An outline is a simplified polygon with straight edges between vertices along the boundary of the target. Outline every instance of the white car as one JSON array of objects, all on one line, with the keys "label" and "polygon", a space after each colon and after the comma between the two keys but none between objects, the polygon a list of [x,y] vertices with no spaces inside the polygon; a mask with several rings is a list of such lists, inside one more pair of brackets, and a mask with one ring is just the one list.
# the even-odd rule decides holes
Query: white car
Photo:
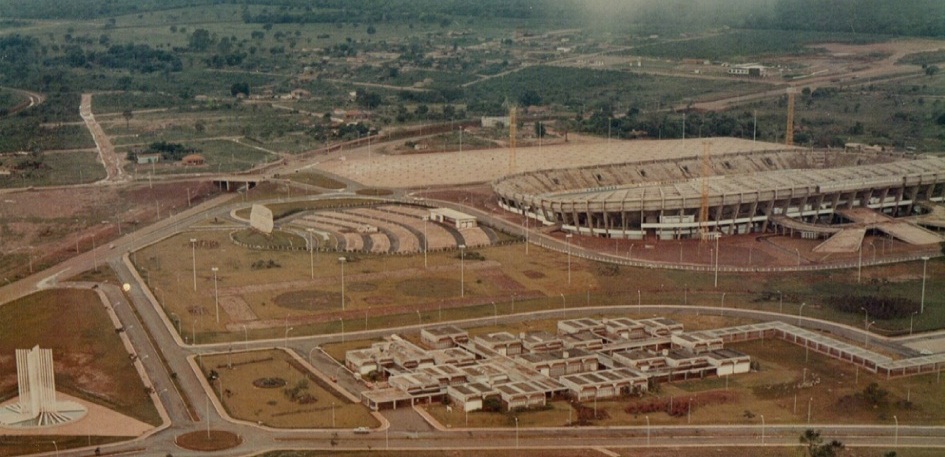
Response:
[{"label": "white car", "polygon": [[362,426],[363,427],[357,427],[352,431],[356,434],[368,434],[370,433],[370,429]]}]

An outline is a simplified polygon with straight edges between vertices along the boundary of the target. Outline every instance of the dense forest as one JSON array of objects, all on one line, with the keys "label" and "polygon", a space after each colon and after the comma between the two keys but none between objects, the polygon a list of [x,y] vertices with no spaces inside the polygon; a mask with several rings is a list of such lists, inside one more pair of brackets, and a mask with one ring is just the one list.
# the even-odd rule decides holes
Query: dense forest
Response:
[{"label": "dense forest", "polygon": [[569,21],[574,27],[587,26],[630,29],[625,31],[651,32],[694,31],[720,27],[759,29],[801,30],[911,36],[945,36],[945,2],[938,0],[539,0],[194,0],[37,0],[0,0],[0,16],[8,18],[35,19],[80,18],[85,19],[106,18],[139,12],[171,10],[188,6],[227,4],[262,7],[260,11],[246,11],[242,19],[252,23],[295,23],[380,22],[395,20],[450,21],[467,17],[522,19],[551,19]]}]

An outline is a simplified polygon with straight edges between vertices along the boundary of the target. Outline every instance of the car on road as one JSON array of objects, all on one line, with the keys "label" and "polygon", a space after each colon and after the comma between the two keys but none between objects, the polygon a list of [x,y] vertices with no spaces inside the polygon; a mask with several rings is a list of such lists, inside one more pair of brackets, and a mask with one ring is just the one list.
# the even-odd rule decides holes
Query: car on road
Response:
[{"label": "car on road", "polygon": [[363,427],[357,427],[352,431],[356,434],[368,434],[370,433],[370,429],[362,426]]}]

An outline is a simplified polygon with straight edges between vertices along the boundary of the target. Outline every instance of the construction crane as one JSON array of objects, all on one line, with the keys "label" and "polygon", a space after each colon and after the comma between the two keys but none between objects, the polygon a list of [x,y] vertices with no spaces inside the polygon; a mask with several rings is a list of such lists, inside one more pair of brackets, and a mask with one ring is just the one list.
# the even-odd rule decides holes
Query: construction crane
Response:
[{"label": "construction crane", "polygon": [[510,137],[509,142],[509,165],[508,174],[512,175],[515,171],[515,163],[517,127],[517,107],[513,104],[510,108],[509,119],[509,132]]},{"label": "construction crane", "polygon": [[708,188],[708,178],[710,171],[710,166],[709,157],[711,144],[707,141],[703,141],[702,166],[701,174],[702,178],[701,201],[699,219],[699,225],[700,241],[705,242],[708,238],[708,224],[709,208],[708,203],[709,199]]},{"label": "construction crane", "polygon": [[787,89],[788,103],[787,122],[785,136],[785,144],[788,146],[793,146],[794,142],[794,122],[795,100],[795,95],[793,86]]}]

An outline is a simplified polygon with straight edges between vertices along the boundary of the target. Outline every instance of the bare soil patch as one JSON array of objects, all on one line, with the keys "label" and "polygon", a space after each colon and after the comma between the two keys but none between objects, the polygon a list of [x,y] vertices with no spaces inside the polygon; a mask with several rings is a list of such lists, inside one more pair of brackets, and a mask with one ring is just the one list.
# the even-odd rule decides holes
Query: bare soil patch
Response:
[{"label": "bare soil patch", "polygon": [[334,292],[328,292],[316,290],[297,290],[278,295],[273,301],[278,306],[291,309],[310,311],[321,311],[332,310],[338,307],[341,300],[341,294]]}]

